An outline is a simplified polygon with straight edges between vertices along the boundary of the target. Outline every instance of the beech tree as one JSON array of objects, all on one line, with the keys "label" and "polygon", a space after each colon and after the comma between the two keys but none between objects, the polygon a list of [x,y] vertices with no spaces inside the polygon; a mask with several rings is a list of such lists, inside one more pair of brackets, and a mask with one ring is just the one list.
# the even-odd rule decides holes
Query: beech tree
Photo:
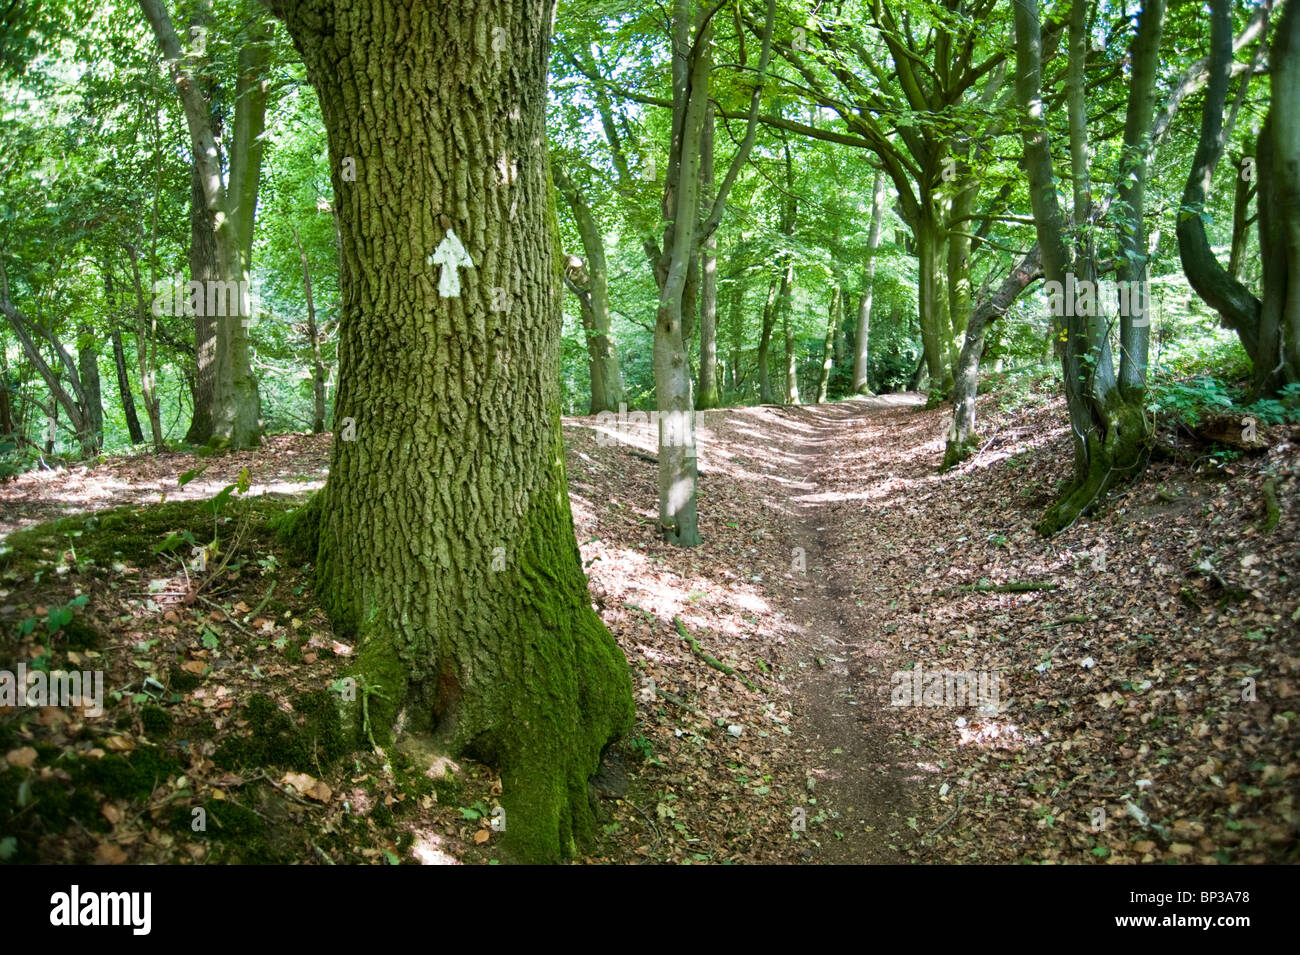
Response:
[{"label": "beech tree", "polygon": [[694,441],[692,386],[684,324],[690,320],[688,274],[703,244],[719,225],[730,189],[752,150],[762,90],[771,50],[776,0],[768,0],[761,52],[744,136],[708,207],[703,206],[700,171],[712,65],[711,41],[712,19],[722,6],[695,5],[691,0],[675,0],[672,19],[673,81],[673,125],[663,202],[665,226],[659,261],[655,271],[660,290],[654,340],[654,370],[659,422],[659,523],[666,540],[686,547],[700,543],[696,506],[697,474]]},{"label": "beech tree", "polygon": [[335,440],[328,482],[300,520],[315,531],[318,589],[337,627],[359,641],[356,670],[377,741],[392,741],[395,722],[449,755],[469,754],[501,769],[507,850],[528,861],[557,860],[593,831],[587,788],[605,745],[629,728],[634,713],[627,661],[591,607],[574,534],[560,436],[557,370],[562,294],[553,186],[548,171],[545,118],[547,56],[554,3],[462,0],[413,8],[403,0],[270,0],[305,61],[325,121],[341,243],[338,417],[355,419],[355,441]]},{"label": "beech tree", "polygon": [[[182,105],[188,129],[192,161],[191,244],[190,260],[191,280],[211,289],[249,282],[254,223],[262,158],[266,103],[263,74],[268,61],[266,27],[254,17],[238,55],[234,129],[226,144],[214,123],[214,107],[194,66],[204,50],[185,53],[163,0],[140,0],[140,5],[162,51]],[[215,441],[218,445],[244,449],[260,442],[261,425],[258,387],[251,365],[249,333],[242,307],[233,315],[212,315],[213,295],[209,295],[196,317],[195,344],[196,367],[195,420],[187,438],[194,442]],[[198,24],[191,36],[204,47],[207,26]]]},{"label": "beech tree", "polygon": [[[1073,251],[1067,243],[1066,222],[1058,199],[1042,89],[1042,43],[1037,0],[1014,0],[1017,74],[1016,95],[1021,110],[1025,161],[1044,277],[1053,286],[1054,326],[1059,338],[1066,401],[1074,450],[1074,474],[1070,484],[1037,525],[1041,533],[1060,531],[1098,503],[1108,489],[1143,468],[1151,425],[1142,404],[1146,364],[1146,334],[1137,333],[1149,323],[1149,293],[1145,305],[1131,301],[1119,311],[1123,369],[1118,379],[1113,365],[1109,317],[1093,295],[1099,270],[1092,235],[1094,216],[1089,178],[1089,144],[1085,94],[1086,0],[1072,0],[1067,85],[1073,189]],[[1128,206],[1119,226],[1120,242],[1140,280],[1139,301],[1145,293],[1145,237],[1142,193],[1154,111],[1153,96],[1164,13],[1164,0],[1148,0],[1142,10],[1130,51],[1131,71],[1120,178]]]},{"label": "beech tree", "polygon": [[1236,268],[1224,269],[1210,247],[1203,218],[1213,176],[1228,137],[1223,114],[1235,59],[1230,4],[1224,0],[1211,0],[1209,78],[1202,114],[1200,135],[1184,192],[1177,228],[1180,256],[1188,281],[1204,301],[1218,312],[1224,324],[1236,331],[1253,364],[1255,397],[1274,395],[1286,384],[1300,381],[1300,79],[1300,10],[1294,0],[1285,4],[1270,55],[1271,107],[1257,146],[1257,162],[1244,165],[1238,176],[1258,178],[1258,232],[1263,269],[1261,298],[1237,279]]},{"label": "beech tree", "polygon": [[553,156],[551,166],[554,182],[570,209],[585,252],[585,260],[570,264],[566,271],[566,280],[578,299],[583,327],[586,334],[591,386],[590,413],[617,412],[624,397],[621,371],[610,333],[610,310],[607,268],[602,231],[592,209],[579,187],[569,175],[562,162]]}]

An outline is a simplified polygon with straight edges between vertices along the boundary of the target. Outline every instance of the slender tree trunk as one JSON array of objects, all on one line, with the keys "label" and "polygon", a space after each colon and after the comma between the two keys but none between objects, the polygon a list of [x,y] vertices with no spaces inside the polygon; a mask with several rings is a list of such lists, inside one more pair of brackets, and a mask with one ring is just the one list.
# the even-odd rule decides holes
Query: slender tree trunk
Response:
[{"label": "slender tree trunk", "polygon": [[[359,639],[355,672],[384,693],[369,696],[370,724],[385,743],[399,719],[441,751],[485,760],[501,770],[504,851],[528,862],[556,860],[592,834],[593,818],[587,787],[606,745],[630,727],[634,713],[627,662],[592,608],[574,537],[561,445],[557,365],[561,330],[559,240],[545,149],[546,68],[553,4],[527,8],[497,0],[457,0],[414,7],[401,0],[342,0],[328,8],[286,0],[270,0],[305,60],[325,119],[341,238],[338,414],[355,418],[355,440],[333,443],[329,481],[302,521],[319,520],[317,587],[338,629]],[[473,264],[446,264],[454,234]],[[378,95],[355,99],[378,76],[397,78]],[[341,178],[345,158],[356,165],[356,181]],[[403,202],[392,201],[394,182],[402,182]],[[441,246],[444,265],[428,262]]]},{"label": "slender tree trunk", "polygon": [[[56,421],[58,408],[62,406],[79,441],[83,455],[90,456],[98,452],[95,427],[89,416],[90,405],[83,387],[79,368],[58,338],[35,323],[11,302],[7,273],[0,260],[0,311],[8,320],[29,363],[34,367],[51,394],[51,407]],[[45,359],[35,338],[35,334],[41,334],[56,353],[71,390],[65,388],[61,376]],[[51,447],[46,453],[54,453]]]},{"label": "slender tree trunk", "polygon": [[[1050,535],[1068,526],[1100,502],[1107,489],[1131,477],[1146,464],[1145,442],[1150,429],[1140,401],[1125,400],[1114,374],[1103,312],[1076,298],[1075,276],[1066,274],[1070,259],[1053,173],[1051,151],[1041,90],[1041,34],[1036,0],[1018,0],[1014,5],[1017,64],[1016,95],[1027,116],[1022,132],[1031,199],[1045,275],[1054,310],[1054,333],[1062,338],[1061,359],[1075,460],[1073,481],[1037,525],[1040,532]],[[1068,70],[1071,141],[1075,170],[1076,240],[1080,251],[1074,267],[1081,281],[1096,274],[1091,238],[1086,231],[1089,203],[1085,162],[1087,154],[1086,115],[1082,103],[1084,34],[1079,7],[1087,0],[1075,0],[1070,60]],[[1158,4],[1144,6],[1131,53],[1134,77],[1144,77],[1151,65],[1142,58],[1158,55],[1158,47],[1145,42],[1159,26],[1163,11]],[[1139,125],[1143,95],[1141,89],[1130,98],[1128,122]]]},{"label": "slender tree trunk", "polygon": [[325,403],[326,371],[321,355],[320,331],[316,319],[308,258],[303,247],[296,227],[291,227],[296,246],[299,252],[303,273],[303,280],[307,320],[308,335],[312,358],[313,404],[313,416],[312,433],[317,434],[323,433],[325,429]]},{"label": "slender tree trunk", "polygon": [[833,289],[829,308],[826,335],[823,348],[823,360],[818,385],[816,400],[817,404],[825,403],[828,398],[828,389],[830,376],[833,365],[833,343],[837,335],[842,307],[842,290],[840,285],[836,284]]},{"label": "slender tree trunk", "polygon": [[727,404],[737,402],[740,385],[740,368],[743,340],[743,314],[745,299],[745,290],[742,277],[738,273],[729,290],[728,329],[730,348],[730,354],[726,369],[726,386]]},{"label": "slender tree trunk", "polygon": [[771,384],[769,355],[771,340],[775,325],[776,311],[775,303],[779,287],[784,279],[784,267],[774,271],[769,282],[768,294],[765,299],[757,358],[760,390],[760,404],[775,404],[775,399]]},{"label": "slender tree trunk", "polygon": [[620,366],[610,333],[610,317],[607,268],[603,236],[594,214],[585,198],[559,161],[552,161],[552,172],[556,186],[570,208],[581,239],[586,257],[585,267],[586,285],[579,296],[582,308],[587,344],[591,385],[590,413],[617,412],[624,399],[624,390]]},{"label": "slender tree trunk", "polygon": [[131,445],[143,443],[144,437],[130,384],[128,371],[125,359],[122,335],[118,328],[114,328],[111,334],[119,394],[127,424]]},{"label": "slender tree trunk", "polygon": [[[215,392],[218,363],[217,319],[204,312],[193,316],[195,341],[195,370],[192,382],[193,407],[190,426],[184,440],[188,444],[203,445],[212,440],[215,432]],[[191,240],[189,255],[190,276],[193,281],[206,282],[215,275],[217,257],[214,232],[203,224],[206,216],[203,187],[199,172],[196,167],[191,174],[190,234]]]},{"label": "slender tree trunk", "polygon": [[1234,165],[1236,170],[1233,209],[1233,226],[1228,273],[1234,280],[1241,282],[1249,234],[1249,227],[1252,221],[1249,215],[1250,200],[1257,194],[1257,177],[1258,169],[1257,160],[1252,146]]},{"label": "slender tree trunk", "polygon": [[[700,307],[700,353],[699,388],[696,398],[696,408],[700,410],[719,407],[717,373],[717,237],[715,232],[707,236],[702,253]],[[707,107],[701,147],[701,179],[703,196],[706,203],[711,203],[714,178],[714,126],[713,105],[710,101]]]},{"label": "slender tree trunk", "polygon": [[994,294],[979,303],[973,311],[966,327],[964,343],[955,374],[953,397],[953,423],[948,436],[942,469],[947,470],[968,457],[975,441],[976,405],[979,369],[988,330],[992,322],[1003,315],[1015,300],[1041,273],[1040,249],[1036,246],[1015,265]]},{"label": "slender tree trunk", "polygon": [[872,189],[873,200],[868,239],[867,258],[864,268],[861,296],[859,300],[855,352],[853,390],[857,394],[871,395],[869,384],[869,340],[871,311],[873,299],[876,256],[880,241],[884,209],[885,189],[885,178],[882,170],[877,170]]},{"label": "slender tree trunk", "polygon": [[102,388],[98,365],[99,346],[94,331],[89,324],[82,324],[80,331],[78,345],[78,369],[84,397],[84,418],[88,433],[88,438],[83,440],[83,445],[92,446],[96,453],[103,447],[103,419]]},{"label": "slender tree trunk", "polygon": [[778,298],[778,309],[781,315],[784,336],[785,376],[784,405],[797,405],[801,403],[798,385],[797,337],[793,321],[792,294],[795,274],[793,257],[790,257],[784,274]]},{"label": "slender tree trunk", "polygon": [[1145,187],[1150,149],[1150,135],[1155,109],[1155,84],[1160,64],[1159,52],[1165,11],[1165,0],[1145,0],[1137,34],[1133,43],[1128,102],[1118,190],[1119,204],[1129,218],[1128,226],[1118,230],[1120,252],[1117,264],[1118,281],[1128,283],[1130,307],[1121,314],[1120,346],[1121,350],[1119,384],[1124,401],[1136,404],[1144,400],[1148,362],[1150,331],[1150,293],[1147,268],[1148,246],[1145,216]]},{"label": "slender tree trunk", "polygon": [[144,439],[130,385],[121,332],[117,322],[119,304],[115,290],[110,262],[106,259],[102,262],[106,300],[112,325],[111,338],[118,389],[132,445],[141,444]]},{"label": "slender tree trunk", "polygon": [[160,400],[156,386],[156,343],[154,333],[156,319],[152,316],[150,307],[147,301],[140,272],[138,253],[133,246],[127,245],[126,250],[130,264],[135,297],[136,327],[136,353],[142,396],[151,430],[152,442],[155,452],[162,453],[166,448],[161,421]]}]

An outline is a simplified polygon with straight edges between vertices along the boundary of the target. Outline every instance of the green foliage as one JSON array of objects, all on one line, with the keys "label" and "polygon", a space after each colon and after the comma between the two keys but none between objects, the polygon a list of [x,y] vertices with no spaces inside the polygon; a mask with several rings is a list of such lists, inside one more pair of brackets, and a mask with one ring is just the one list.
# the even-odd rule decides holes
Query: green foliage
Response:
[{"label": "green foliage", "polygon": [[1170,418],[1188,427],[1195,427],[1201,422],[1206,414],[1214,411],[1223,412],[1233,407],[1233,393],[1217,376],[1201,375],[1184,381],[1166,381],[1153,383],[1148,390],[1148,410],[1160,416]]}]

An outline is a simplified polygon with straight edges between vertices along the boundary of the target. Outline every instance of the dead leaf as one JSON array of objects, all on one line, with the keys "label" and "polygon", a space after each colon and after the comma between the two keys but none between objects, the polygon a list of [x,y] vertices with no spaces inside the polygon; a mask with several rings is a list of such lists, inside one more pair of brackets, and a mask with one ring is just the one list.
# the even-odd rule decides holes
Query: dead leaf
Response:
[{"label": "dead leaf", "polygon": [[22,768],[30,768],[36,760],[38,753],[33,747],[22,747],[7,752],[5,756],[5,761],[11,766],[16,766]]},{"label": "dead leaf", "polygon": [[127,862],[127,854],[119,846],[106,842],[98,844],[94,854],[97,863],[105,865],[119,865]]},{"label": "dead leaf", "polygon": [[332,798],[332,793],[328,785],[305,773],[291,773],[285,773],[282,782],[308,798],[321,803],[326,803]]},{"label": "dead leaf", "polygon": [[474,840],[476,844],[481,845],[489,841],[490,837],[490,830],[486,829],[480,829],[475,833]]}]

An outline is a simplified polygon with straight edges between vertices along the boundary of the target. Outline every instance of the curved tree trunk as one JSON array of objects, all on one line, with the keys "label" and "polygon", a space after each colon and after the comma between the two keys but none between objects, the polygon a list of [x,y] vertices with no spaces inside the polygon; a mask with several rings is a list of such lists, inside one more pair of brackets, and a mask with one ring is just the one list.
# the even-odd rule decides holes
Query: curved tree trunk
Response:
[{"label": "curved tree trunk", "polygon": [[[1233,38],[1231,30],[1231,4],[1226,0],[1210,0],[1211,27],[1208,82],[1202,114],[1200,135],[1183,195],[1176,226],[1180,257],[1185,275],[1196,293],[1219,314],[1224,325],[1237,332],[1257,371],[1262,367],[1272,367],[1271,356],[1261,351],[1261,303],[1254,295],[1222,267],[1211,249],[1202,218],[1215,169],[1224,150],[1223,117],[1233,58]],[[1261,168],[1261,190],[1265,178]]]},{"label": "curved tree trunk", "polygon": [[581,192],[559,161],[553,161],[551,166],[555,185],[570,208],[586,255],[585,272],[586,283],[579,296],[586,335],[591,388],[590,413],[617,412],[624,396],[620,365],[610,335],[610,318],[607,269],[603,236],[594,214]]},{"label": "curved tree trunk", "polygon": [[[592,608],[574,537],[561,442],[557,366],[561,327],[558,233],[545,148],[546,71],[552,3],[530,8],[497,0],[463,0],[413,7],[403,0],[340,0],[332,4],[271,0],[306,62],[326,123],[341,239],[338,415],[355,418],[355,440],[335,440],[328,483],[312,506],[319,517],[317,588],[337,627],[360,638],[356,672],[384,694],[369,696],[370,720],[385,741],[397,719],[444,751],[483,759],[501,771],[505,851],[527,861],[556,860],[593,832],[587,786],[605,745],[630,727],[634,714],[628,666]],[[447,264],[456,236],[473,265]],[[356,168],[355,182],[341,176],[345,159]]]},{"label": "curved tree trunk", "polygon": [[973,311],[967,324],[963,348],[956,369],[953,397],[953,423],[948,436],[942,469],[947,470],[968,457],[975,441],[975,406],[979,368],[990,324],[1003,315],[1019,295],[1042,274],[1040,248],[1036,245],[1015,266],[992,296],[980,302]]}]

